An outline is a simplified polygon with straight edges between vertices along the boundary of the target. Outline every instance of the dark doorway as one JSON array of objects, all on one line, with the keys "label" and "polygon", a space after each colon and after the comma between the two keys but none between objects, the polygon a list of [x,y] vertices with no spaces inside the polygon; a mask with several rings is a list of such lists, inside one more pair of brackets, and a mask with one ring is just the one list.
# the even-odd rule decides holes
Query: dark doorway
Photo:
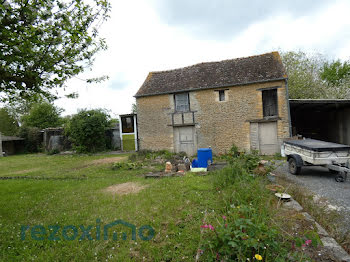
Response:
[{"label": "dark doorway", "polygon": [[350,144],[350,100],[325,100],[291,99],[290,102],[292,129],[293,136],[298,135],[302,135],[303,137],[338,143],[345,144]]}]

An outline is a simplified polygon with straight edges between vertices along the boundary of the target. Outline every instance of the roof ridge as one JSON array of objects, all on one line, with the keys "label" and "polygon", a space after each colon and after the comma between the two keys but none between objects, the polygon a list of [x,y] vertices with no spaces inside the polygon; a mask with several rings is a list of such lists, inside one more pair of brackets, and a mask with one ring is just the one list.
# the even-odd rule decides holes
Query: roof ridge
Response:
[{"label": "roof ridge", "polygon": [[255,83],[285,79],[287,78],[281,58],[278,51],[250,56],[211,62],[203,62],[180,68],[161,71],[154,71],[150,72],[142,85],[139,89],[135,96],[136,97],[167,93],[174,93],[178,91],[206,89],[221,86],[231,86],[240,84]]},{"label": "roof ridge", "polygon": [[234,58],[230,59],[226,59],[218,61],[202,62],[187,66],[183,67],[176,68],[167,70],[155,71],[148,72],[154,74],[171,72],[178,70],[187,69],[198,66],[199,65],[208,64],[221,63],[226,61],[230,61],[247,59],[264,56],[269,54],[276,55],[276,52],[278,55],[278,51],[272,51],[262,54],[254,55],[243,57]]}]

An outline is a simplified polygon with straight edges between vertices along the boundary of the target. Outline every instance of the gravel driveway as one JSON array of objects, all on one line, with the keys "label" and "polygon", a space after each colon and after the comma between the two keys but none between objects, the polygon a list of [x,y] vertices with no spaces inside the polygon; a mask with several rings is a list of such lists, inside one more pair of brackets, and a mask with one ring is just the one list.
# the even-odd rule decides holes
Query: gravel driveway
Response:
[{"label": "gravel driveway", "polygon": [[288,165],[286,161],[283,161],[279,167],[275,171],[275,173],[292,181],[307,188],[315,194],[319,196],[327,199],[329,203],[329,208],[337,210],[341,214],[344,219],[343,224],[345,230],[350,230],[350,176],[348,176],[347,181],[339,183],[335,181],[334,176],[326,168],[320,167],[303,167],[299,175],[291,175],[288,171]]}]

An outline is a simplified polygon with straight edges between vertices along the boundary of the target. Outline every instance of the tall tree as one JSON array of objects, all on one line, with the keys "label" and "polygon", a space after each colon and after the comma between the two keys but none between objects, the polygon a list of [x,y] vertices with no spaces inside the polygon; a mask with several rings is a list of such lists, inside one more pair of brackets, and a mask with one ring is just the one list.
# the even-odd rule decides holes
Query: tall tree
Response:
[{"label": "tall tree", "polygon": [[288,82],[289,92],[290,98],[295,99],[315,99],[324,97],[326,92],[323,81],[320,77],[319,73],[323,65],[325,58],[321,55],[309,55],[304,52],[300,51],[294,52],[293,50],[288,52],[281,52],[282,61],[287,72],[288,78]]},{"label": "tall tree", "polygon": [[[336,60],[331,62],[326,62],[323,66],[322,70],[321,71],[321,78],[331,85],[338,86],[346,82],[349,84],[350,76],[350,61],[346,61],[342,62],[340,60]],[[350,88],[350,84],[348,87]]]},{"label": "tall tree", "polygon": [[286,69],[288,77],[289,94],[291,99],[341,99],[350,98],[350,91],[349,84],[350,82],[346,76],[350,70],[349,65],[347,62],[342,63],[338,60],[334,62],[329,62],[326,57],[321,54],[308,54],[302,51],[291,51],[287,52],[281,52],[282,61]]},{"label": "tall tree", "polygon": [[105,41],[98,36],[98,29],[102,22],[107,19],[110,8],[109,0],[54,0],[48,1],[26,0],[0,0],[0,101],[11,101],[20,98],[26,99],[34,95],[40,95],[48,99],[56,99],[58,95],[52,92],[54,88],[63,86],[68,79],[82,72],[93,63],[96,52],[107,47]]},{"label": "tall tree", "polygon": [[23,126],[30,127],[36,127],[42,129],[50,127],[57,127],[61,125],[60,116],[62,109],[56,107],[52,104],[45,102],[46,103],[35,104],[30,110],[28,114],[23,116],[22,118],[22,122]]},{"label": "tall tree", "polygon": [[19,129],[19,125],[15,118],[10,114],[7,108],[0,108],[0,131],[3,135],[14,136],[12,135],[17,135]]}]

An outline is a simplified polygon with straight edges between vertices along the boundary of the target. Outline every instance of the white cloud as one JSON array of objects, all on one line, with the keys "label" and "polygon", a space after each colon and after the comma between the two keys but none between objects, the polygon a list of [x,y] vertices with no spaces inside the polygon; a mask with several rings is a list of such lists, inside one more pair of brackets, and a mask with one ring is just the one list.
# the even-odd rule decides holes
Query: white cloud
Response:
[{"label": "white cloud", "polygon": [[101,28],[101,34],[106,37],[110,49],[105,52],[98,54],[93,70],[83,74],[80,78],[100,76],[106,74],[110,76],[110,80],[99,84],[87,84],[74,78],[66,84],[69,91],[78,91],[80,97],[74,100],[64,99],[57,100],[56,104],[66,109],[65,114],[71,114],[76,112],[78,108],[108,108],[115,114],[130,113],[131,105],[134,101],[133,96],[142,84],[149,71],[165,70],[207,61],[214,61],[269,52],[278,48],[285,50],[302,49],[308,51],[318,51],[329,55],[333,58],[349,59],[350,34],[348,29],[350,25],[348,17],[350,10],[350,2],[343,0],[336,1],[326,8],[318,8],[317,12],[306,15],[297,19],[287,13],[252,24],[238,35],[233,35],[225,39],[199,38],[190,34],[185,25],[183,27],[166,25],[157,13],[153,1],[133,0],[135,1],[112,1],[113,9],[110,20]]}]

